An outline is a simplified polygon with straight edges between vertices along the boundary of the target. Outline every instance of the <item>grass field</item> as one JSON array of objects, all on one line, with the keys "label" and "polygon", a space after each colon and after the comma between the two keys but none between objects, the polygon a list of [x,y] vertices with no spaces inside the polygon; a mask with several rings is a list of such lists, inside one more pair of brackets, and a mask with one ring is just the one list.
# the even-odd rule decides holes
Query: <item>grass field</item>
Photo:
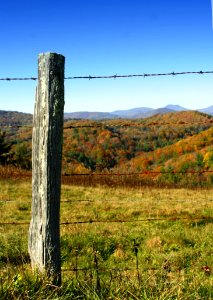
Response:
[{"label": "grass field", "polygon": [[47,278],[42,278],[36,274],[32,274],[27,249],[28,224],[30,220],[31,194],[31,185],[30,180],[7,180],[0,181],[0,194],[1,222],[14,222],[27,223],[22,225],[9,224],[0,226],[0,299],[213,299],[213,276],[211,272],[213,267],[213,189],[207,189],[160,189],[143,187],[135,189],[102,187],[82,187],[66,185],[62,185],[61,210],[61,223],[76,222],[75,224],[61,225],[61,250],[63,283],[60,288],[54,286],[49,283]]}]

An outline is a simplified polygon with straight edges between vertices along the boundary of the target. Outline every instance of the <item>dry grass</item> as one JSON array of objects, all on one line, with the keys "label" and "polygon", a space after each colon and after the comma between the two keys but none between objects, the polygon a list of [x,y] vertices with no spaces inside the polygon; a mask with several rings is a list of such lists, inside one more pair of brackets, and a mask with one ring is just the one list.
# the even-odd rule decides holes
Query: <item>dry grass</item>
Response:
[{"label": "dry grass", "polygon": [[[73,269],[76,265],[77,256],[77,268],[94,268],[94,252],[98,253],[99,267],[109,271],[100,273],[101,287],[102,285],[101,296],[94,296],[94,287],[96,283],[97,275],[94,271],[78,272],[78,289],[75,283],[76,272],[70,271],[63,272],[64,285],[62,289],[63,299],[71,295],[70,279],[73,279],[72,294],[72,299],[211,299],[213,282],[211,272],[213,265],[213,237],[212,233],[213,229],[212,217],[213,213],[213,202],[212,189],[205,190],[171,189],[160,189],[143,187],[136,189],[100,187],[83,187],[63,185],[61,201],[61,222],[96,220],[110,221],[123,220],[128,220],[128,223],[95,223],[68,225],[61,225],[62,269]],[[30,273],[29,258],[27,252],[27,242],[28,226],[3,225],[1,229],[0,238],[0,269],[1,277],[5,279],[4,284],[11,281],[17,273],[28,278],[28,283],[34,280]],[[30,221],[31,189],[31,181],[1,180],[0,191],[1,222],[21,222]],[[184,220],[140,222],[138,221],[149,218],[179,218],[189,218]],[[137,244],[139,271],[136,270],[136,256],[134,250],[135,241]],[[124,269],[129,268],[133,270],[119,271],[113,271],[114,268]],[[26,281],[20,279],[25,288],[30,290],[30,286],[26,287]],[[55,296],[50,298],[45,291],[47,299],[60,299]],[[38,294],[36,299],[43,299],[40,294]],[[43,282],[40,288],[44,289]],[[138,271],[140,275],[138,283]],[[206,271],[208,266],[210,271]],[[88,295],[85,295],[87,289]]]}]

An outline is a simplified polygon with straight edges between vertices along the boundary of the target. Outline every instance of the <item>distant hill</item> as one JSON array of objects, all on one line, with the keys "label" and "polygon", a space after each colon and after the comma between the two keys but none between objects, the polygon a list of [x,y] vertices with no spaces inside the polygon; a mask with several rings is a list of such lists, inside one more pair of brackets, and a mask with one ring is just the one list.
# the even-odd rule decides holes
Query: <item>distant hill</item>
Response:
[{"label": "distant hill", "polygon": [[91,112],[83,111],[81,112],[65,113],[64,115],[64,119],[80,119],[97,120],[111,119],[120,118],[118,117],[120,116],[116,115],[106,112]]},{"label": "distant hill", "polygon": [[[142,119],[147,118],[153,116],[157,114],[163,114],[172,112],[189,111],[191,110],[178,105],[172,105],[170,104],[164,107],[155,109],[147,107],[140,107],[127,110],[118,110],[111,112],[91,112],[85,111],[83,112],[65,113],[65,119],[86,119],[93,120],[114,119]],[[210,106],[210,107],[198,110],[197,111],[213,115],[213,106]]]},{"label": "distant hill", "polygon": [[166,113],[162,114],[163,113],[156,114],[144,120],[145,123],[164,124],[191,124],[199,124],[200,122],[200,126],[203,124],[210,122],[213,122],[213,117],[212,117],[208,115],[197,111],[188,110],[186,111],[177,111],[179,112],[170,111]]},{"label": "distant hill", "polygon": [[170,104],[164,107],[174,111],[187,111],[188,109],[178,105],[172,105]]},{"label": "distant hill", "polygon": [[32,124],[32,120],[33,118],[32,114],[25,113],[14,111],[8,111],[0,110],[0,126],[5,126],[22,125],[28,125]]},{"label": "distant hill", "polygon": [[165,107],[163,108],[153,109],[144,113],[140,114],[137,114],[133,117],[138,119],[142,118],[141,119],[147,118],[158,114],[164,114],[172,112],[174,112],[176,111]]},{"label": "distant hill", "polygon": [[65,113],[65,119],[83,119],[94,120],[113,119],[131,119],[146,118],[152,116],[156,114],[163,114],[171,112],[175,112],[175,110],[170,109],[166,107],[162,108],[154,109],[146,107],[142,107],[140,108],[136,108],[128,110],[118,110],[111,112],[91,112],[85,111],[81,112]]},{"label": "distant hill", "polygon": [[135,108],[127,110],[117,110],[110,113],[116,116],[118,116],[122,118],[135,118],[136,115],[140,114],[144,114],[153,110],[154,110],[154,109],[146,107],[138,107],[140,108]]},{"label": "distant hill", "polygon": [[207,114],[209,114],[213,115],[213,105],[207,108],[197,110],[199,111]]}]

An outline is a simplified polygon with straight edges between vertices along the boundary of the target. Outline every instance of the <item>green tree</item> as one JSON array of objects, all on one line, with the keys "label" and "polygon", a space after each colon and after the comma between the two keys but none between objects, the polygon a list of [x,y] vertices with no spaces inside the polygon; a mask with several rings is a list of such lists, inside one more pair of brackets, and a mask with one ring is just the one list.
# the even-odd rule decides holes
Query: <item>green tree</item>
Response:
[{"label": "green tree", "polygon": [[5,132],[0,131],[0,164],[4,164],[9,163],[10,159],[12,155],[11,148],[11,144],[6,142],[5,139]]},{"label": "green tree", "polygon": [[196,158],[196,163],[198,167],[203,167],[204,166],[203,155],[201,153],[197,153]]},{"label": "green tree", "polygon": [[27,170],[31,169],[31,151],[27,145],[26,143],[21,143],[23,144],[19,144],[16,146],[15,153],[14,157],[15,165],[19,166],[24,169],[28,169]]}]

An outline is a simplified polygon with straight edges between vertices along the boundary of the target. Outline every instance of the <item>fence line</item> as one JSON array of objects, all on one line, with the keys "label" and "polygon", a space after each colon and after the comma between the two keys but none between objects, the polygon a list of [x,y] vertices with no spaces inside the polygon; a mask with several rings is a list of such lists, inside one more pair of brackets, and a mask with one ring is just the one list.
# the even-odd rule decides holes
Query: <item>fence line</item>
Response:
[{"label": "fence line", "polygon": [[174,126],[181,125],[208,125],[213,124],[213,119],[208,122],[195,122],[187,123],[183,122],[175,123],[155,123],[157,122],[146,124],[102,124],[88,125],[70,126],[64,127],[65,131],[67,129],[74,129],[79,128],[77,129],[84,128],[99,128],[106,127],[104,128],[111,127],[111,128],[118,127],[144,127],[161,126],[169,126],[176,125]]},{"label": "fence line", "polygon": [[[96,200],[87,199],[89,200],[83,199],[85,200],[79,199],[75,199],[71,200],[61,200],[61,203],[68,203],[83,202],[89,202],[94,203],[95,201]],[[104,201],[106,201],[105,199]]]},{"label": "fence line", "polygon": [[0,78],[0,81],[20,81],[31,80],[35,81],[39,78],[35,77],[22,77],[16,78],[18,77],[14,78],[11,78],[7,77],[5,78]]},{"label": "fence line", "polygon": [[[135,271],[137,270],[144,271],[144,269],[130,268],[98,268],[98,272],[99,271],[102,272],[119,271]],[[70,268],[63,269],[62,267],[62,272],[70,272],[87,271],[96,271],[97,269],[97,268],[93,267],[94,268],[71,268],[69,269]]]},{"label": "fence line", "polygon": [[[66,80],[81,79],[90,79],[88,80],[97,79],[108,79],[127,78],[141,77],[145,78],[148,77],[167,76],[186,75],[192,75],[197,74],[201,75],[208,74],[213,74],[213,71],[185,71],[183,72],[178,72],[158,73],[150,73],[136,74],[120,75],[114,74],[116,75],[108,75],[94,76],[88,75],[90,76],[71,76],[63,78]],[[35,77],[17,77],[9,78],[11,77],[6,77],[4,78],[0,78],[0,81],[20,81],[31,80],[35,81],[39,78]]]},{"label": "fence line", "polygon": [[83,224],[102,223],[127,223],[144,222],[169,221],[179,221],[184,220],[195,221],[204,220],[209,221],[213,221],[213,218],[211,217],[200,217],[196,218],[182,217],[173,217],[171,218],[150,218],[134,220],[92,220],[80,221],[66,222],[62,222],[61,225],[68,225]]},{"label": "fence line", "polygon": [[213,170],[204,170],[200,171],[148,171],[128,173],[80,173],[62,174],[62,176],[98,176],[102,176],[106,177],[108,176],[112,177],[113,176],[132,176],[145,175],[149,175],[168,174],[198,174],[209,173],[213,173]]},{"label": "fence line", "polygon": [[[208,221],[212,221],[213,223],[213,217],[203,217],[192,218],[188,217],[179,217],[159,218],[150,218],[131,220],[126,220],[122,219],[114,220],[91,220],[93,219],[82,221],[76,221],[68,222],[70,221],[62,222],[61,221],[60,225],[70,225],[85,224],[104,223],[126,223],[145,222],[149,222],[168,221],[179,221],[183,220],[194,221],[202,221],[200,220]],[[7,225],[13,225],[17,226],[22,225],[28,225],[31,223],[29,222],[0,222],[0,226]]]},{"label": "fence line", "polygon": [[[86,177],[114,177],[129,176],[152,175],[168,174],[173,175],[177,174],[186,175],[190,174],[194,175],[196,174],[201,175],[206,173],[208,174],[212,174],[213,172],[213,170],[201,170],[199,171],[149,171],[126,173],[75,173],[67,174],[67,173],[60,175],[63,177],[75,177],[73,176],[81,177],[79,176]],[[23,176],[31,177],[31,174],[23,174]]]},{"label": "fence line", "polygon": [[90,79],[88,80],[95,79],[109,79],[126,78],[141,77],[145,78],[148,77],[167,76],[186,75],[192,75],[197,74],[201,75],[206,74],[213,74],[213,71],[187,71],[185,72],[178,72],[160,73],[152,73],[136,74],[124,75],[120,75],[114,74],[116,75],[102,76],[81,76],[67,77],[64,79]]},{"label": "fence line", "polygon": [[0,125],[1,128],[20,128],[25,127],[27,129],[32,129],[33,126],[31,125],[7,125],[9,126],[5,125]]},{"label": "fence line", "polygon": [[[40,144],[36,142],[40,139],[45,139],[45,130],[52,135],[43,147],[39,160],[33,159],[34,166],[33,171],[33,205],[31,222],[0,222],[0,225],[10,225],[14,226],[31,224],[28,241],[28,248],[32,267],[41,271],[45,271],[53,284],[60,286],[61,282],[60,236],[59,233],[59,225],[70,225],[100,223],[125,223],[170,221],[175,222],[182,220],[194,221],[203,220],[207,222],[213,222],[213,218],[202,216],[202,212],[196,219],[189,216],[183,217],[164,216],[160,217],[149,217],[149,218],[129,220],[125,219],[103,220],[93,219],[59,222],[59,211],[61,176],[61,166],[62,142],[64,95],[64,79],[110,79],[140,77],[169,76],[197,74],[201,75],[206,74],[213,74],[213,71],[185,72],[180,72],[125,75],[99,76],[64,77],[64,57],[60,55],[47,53],[39,56],[39,78],[34,77],[14,78],[0,78],[0,80],[10,81],[15,80],[38,80],[38,86],[37,90],[35,112],[36,117],[34,137],[34,159],[41,150]],[[122,176],[156,174],[194,174],[213,173],[213,171],[186,171],[182,172],[168,171],[147,171],[138,173],[123,173],[117,174],[103,173],[69,174],[64,175],[71,176]],[[96,274],[96,289],[100,288],[99,268],[98,256],[96,256],[97,250],[93,248],[94,256],[94,267]],[[138,244],[134,242],[134,249],[136,260],[136,269],[138,273],[138,280],[140,284],[140,277],[138,263]],[[40,119],[44,120],[47,112],[50,123],[40,122]],[[41,174],[39,164],[45,164]],[[77,272],[78,268],[76,255],[76,265],[75,270],[77,279]],[[50,167],[56,170],[53,177]],[[60,128],[59,132],[54,131],[57,127]],[[40,177],[44,177],[47,180],[40,180]],[[50,106],[45,104],[51,102]],[[46,162],[48,168],[46,173]],[[42,218],[46,215],[49,218]],[[49,193],[42,192],[47,190]],[[49,93],[50,90],[54,92]]]},{"label": "fence line", "polygon": [[[199,171],[145,171],[141,172],[123,173],[73,173],[67,174],[67,173],[60,175],[63,177],[72,177],[77,176],[77,177],[81,176],[90,177],[114,177],[129,176],[152,175],[169,174],[173,175],[178,174],[185,175],[190,174],[194,175],[196,174],[201,175],[207,173],[212,174],[213,172],[213,170],[201,170]],[[31,174],[23,174],[23,176],[31,177]]]}]

